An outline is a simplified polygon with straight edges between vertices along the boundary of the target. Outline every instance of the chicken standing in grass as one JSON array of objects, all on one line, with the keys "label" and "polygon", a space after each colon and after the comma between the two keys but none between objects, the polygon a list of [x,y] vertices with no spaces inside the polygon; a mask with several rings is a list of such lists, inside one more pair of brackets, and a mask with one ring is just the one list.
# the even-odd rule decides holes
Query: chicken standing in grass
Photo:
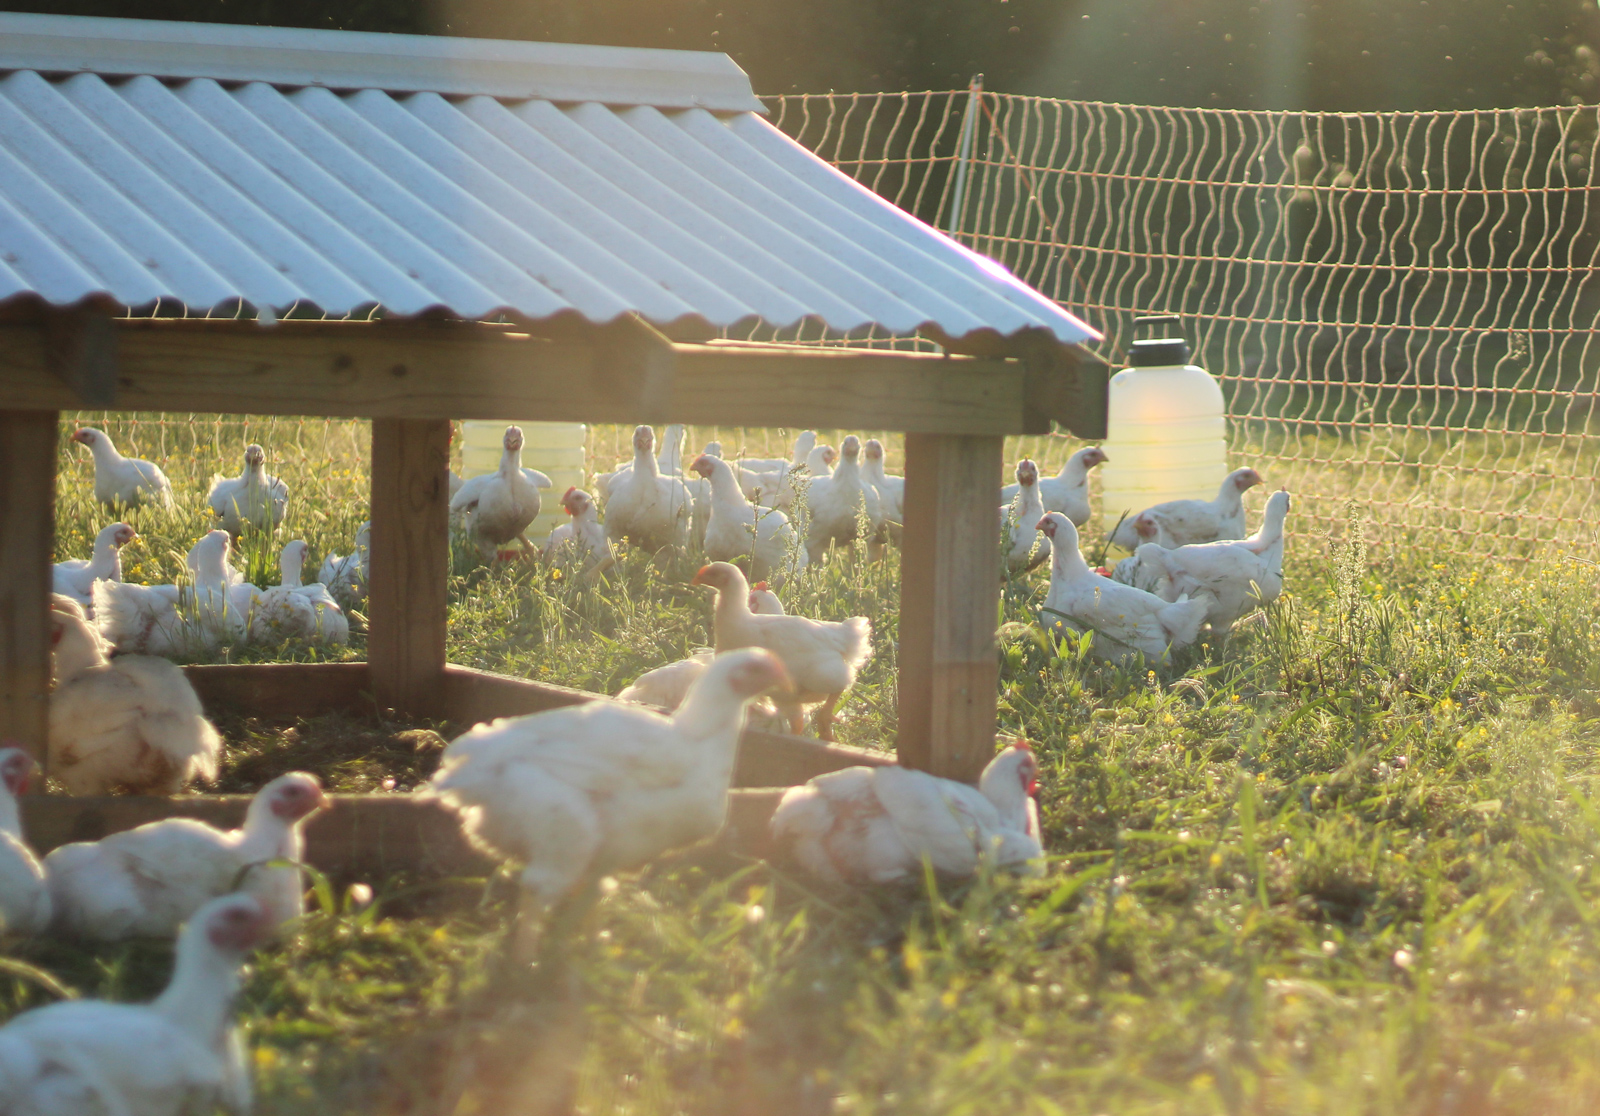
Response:
[{"label": "chicken standing in grass", "polygon": [[669,547],[683,548],[687,543],[693,497],[679,477],[662,474],[654,455],[654,434],[650,426],[636,427],[633,441],[635,452],[633,468],[613,478],[605,509],[607,537],[613,541],[625,539],[642,548],[653,551]]},{"label": "chicken standing in grass", "polygon": [[41,934],[49,927],[51,908],[43,867],[25,841],[21,825],[18,797],[26,793],[31,779],[38,772],[38,764],[21,748],[8,745],[0,749],[0,934]]},{"label": "chicken standing in grass", "polygon": [[500,557],[500,547],[517,540],[521,543],[525,553],[534,553],[536,549],[524,533],[538,515],[541,505],[540,488],[551,486],[550,479],[541,472],[521,468],[521,453],[524,443],[523,431],[513,424],[504,432],[502,458],[496,471],[466,480],[450,500],[450,513],[459,520],[461,533],[475,544],[486,562]]},{"label": "chicken standing in grass", "polygon": [[1185,596],[1209,599],[1206,622],[1224,637],[1241,617],[1278,598],[1283,586],[1284,523],[1291,502],[1288,490],[1280,490],[1268,498],[1260,530],[1248,539],[1195,544],[1168,550],[1150,542],[1140,546],[1135,556],[1142,568],[1149,570],[1159,583],[1152,591],[1165,600],[1175,601]]},{"label": "chicken standing in grass", "polygon": [[164,992],[149,1006],[90,1000],[62,1001],[20,1013],[0,1029],[0,1111],[10,1116],[176,1116],[223,1111],[241,1116],[250,1110],[252,1092],[242,1036],[230,1023],[243,957],[267,939],[271,926],[259,902],[250,895],[220,897],[199,910],[178,939],[174,972]]},{"label": "chicken standing in grass", "polygon": [[108,656],[109,646],[70,599],[56,595],[50,615],[54,685],[49,704],[49,773],[75,795],[105,794],[118,789],[133,793],[171,795],[195,778],[215,779],[222,739],[202,712],[200,702],[182,670],[165,659],[140,655]]},{"label": "chicken standing in grass", "polygon": [[71,559],[54,564],[52,580],[53,592],[70,597],[84,607],[92,618],[92,587],[95,580],[122,581],[120,549],[138,537],[132,526],[124,523],[114,523],[102,529],[97,535],[91,559]]},{"label": "chicken standing in grass", "polygon": [[[689,689],[714,659],[716,652],[705,650],[645,673],[616,695],[619,699],[657,706],[671,712],[681,704]],[[749,591],[749,605],[753,614],[784,615],[785,611],[778,597],[768,587],[766,582],[760,582]],[[763,717],[769,712],[776,717],[776,711],[765,698],[760,698],[752,708],[753,720],[759,706],[768,706],[758,711]]]},{"label": "chicken standing in grass", "polygon": [[833,473],[825,477],[814,477],[804,486],[807,510],[805,543],[811,564],[820,563],[830,545],[837,542],[848,544],[857,538],[862,517],[866,520],[870,547],[880,546],[886,520],[877,493],[862,475],[859,460],[861,445],[856,435],[848,435],[840,448],[840,460]]},{"label": "chicken standing in grass", "polygon": [[787,576],[804,568],[807,560],[805,551],[800,548],[796,532],[785,513],[772,509],[757,509],[750,504],[740,490],[731,467],[720,459],[702,454],[692,464],[692,470],[709,481],[711,492],[704,541],[705,553],[714,560],[729,561],[748,556],[752,575],[759,578],[770,577],[779,584]]},{"label": "chicken standing in grass", "polygon": [[920,876],[925,858],[938,873],[968,878],[985,863],[1031,875],[1043,874],[1042,847],[1034,794],[1039,767],[1030,747],[1020,741],[1000,753],[983,771],[977,787],[898,766],[854,767],[819,776],[786,791],[770,823],[772,835],[811,874],[829,883],[871,885]]},{"label": "chicken standing in grass", "polygon": [[669,716],[635,705],[598,701],[484,724],[452,741],[423,796],[437,799],[459,813],[468,839],[495,857],[523,862],[522,884],[540,905],[550,906],[606,873],[638,868],[665,853],[713,836],[723,825],[738,740],[747,704],[762,692],[788,683],[782,664],[769,652],[753,649],[718,656],[694,684],[677,710]]},{"label": "chicken standing in grass", "polygon": [[763,647],[779,656],[795,685],[792,691],[774,695],[773,701],[789,719],[791,730],[798,733],[804,725],[804,706],[820,703],[813,724],[821,740],[832,740],[833,711],[871,653],[871,623],[864,617],[853,617],[841,622],[820,621],[798,616],[754,614],[750,607],[750,588],[742,571],[728,562],[716,562],[700,568],[692,583],[710,586],[717,591],[713,628],[717,653],[748,647]]},{"label": "chicken standing in grass", "polygon": [[136,507],[146,503],[152,503],[170,509],[174,506],[171,483],[162,470],[151,461],[122,457],[106,433],[92,428],[79,428],[70,439],[89,448],[93,457],[95,498],[108,508]]},{"label": "chicken standing in grass", "polygon": [[1132,521],[1142,517],[1152,518],[1165,534],[1165,541],[1173,546],[1243,538],[1247,529],[1242,499],[1244,492],[1263,483],[1262,476],[1253,468],[1240,468],[1224,479],[1216,499],[1209,501],[1191,499],[1165,502],[1143,510],[1139,516],[1124,520],[1113,535],[1113,543],[1127,551],[1135,550],[1141,543]]},{"label": "chicken standing in grass", "polygon": [[[1072,454],[1055,477],[1041,477],[1037,482],[1041,503],[1045,512],[1058,512],[1067,516],[1080,529],[1090,520],[1091,512],[1088,497],[1088,474],[1091,469],[1109,459],[1100,447],[1087,447]],[[1013,502],[1020,485],[1014,484],[1002,488],[1002,502]]]},{"label": "chicken standing in grass", "polygon": [[287,506],[288,490],[284,481],[265,473],[265,451],[259,444],[252,444],[246,447],[243,472],[236,478],[215,477],[207,499],[222,528],[236,538],[248,530],[271,533],[281,524]]},{"label": "chicken standing in grass", "polygon": [[1206,596],[1171,603],[1132,586],[1121,584],[1090,570],[1080,552],[1077,530],[1062,513],[1049,513],[1039,522],[1039,528],[1052,538],[1052,579],[1044,607],[1047,616],[1063,620],[1076,630],[1091,629],[1096,633],[1092,646],[1095,656],[1112,661],[1124,661],[1139,651],[1151,662],[1162,661],[1169,652],[1193,643],[1205,621],[1210,602]]},{"label": "chicken standing in grass", "polygon": [[1010,504],[1000,507],[1000,527],[1006,538],[1005,561],[1007,574],[1012,576],[1032,570],[1049,559],[1051,550],[1050,537],[1038,528],[1044,512],[1037,485],[1039,479],[1036,463],[1026,458],[1016,465],[1017,492]]},{"label": "chicken standing in grass", "polygon": [[884,462],[885,451],[882,443],[877,438],[870,438],[865,442],[862,474],[878,494],[884,518],[890,522],[898,524],[904,521],[904,477],[886,474]]},{"label": "chicken standing in grass", "polygon": [[[302,914],[303,890],[299,867],[265,865],[269,860],[302,861],[304,853],[303,825],[310,816],[329,804],[317,777],[294,771],[268,783],[252,797],[243,828],[225,832],[193,818],[167,818],[111,835],[97,842],[77,842],[59,846],[44,859],[54,910],[54,926],[62,932],[90,940],[119,940],[131,937],[170,935],[208,901],[241,887],[259,899],[266,917],[274,927]],[[241,873],[251,865],[263,865],[250,871],[240,882]]]}]

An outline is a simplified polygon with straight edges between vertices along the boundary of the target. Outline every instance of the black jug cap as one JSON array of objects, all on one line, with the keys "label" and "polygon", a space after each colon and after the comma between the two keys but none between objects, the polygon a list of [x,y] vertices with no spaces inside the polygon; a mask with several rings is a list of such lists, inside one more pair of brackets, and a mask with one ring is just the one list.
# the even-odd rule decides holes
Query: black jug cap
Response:
[{"label": "black jug cap", "polygon": [[1159,338],[1134,341],[1129,349],[1129,365],[1136,368],[1146,367],[1183,366],[1189,364],[1191,352],[1188,342],[1182,338]]}]

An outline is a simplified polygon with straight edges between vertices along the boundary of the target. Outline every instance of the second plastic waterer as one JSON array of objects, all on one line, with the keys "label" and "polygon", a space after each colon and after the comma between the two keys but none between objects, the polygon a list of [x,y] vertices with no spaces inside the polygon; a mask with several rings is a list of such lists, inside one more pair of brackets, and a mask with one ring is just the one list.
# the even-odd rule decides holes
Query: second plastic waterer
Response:
[{"label": "second plastic waterer", "polygon": [[1106,530],[1112,529],[1125,512],[1131,515],[1163,501],[1191,498],[1214,499],[1227,471],[1225,400],[1217,381],[1205,369],[1190,363],[1191,352],[1177,316],[1136,317],[1135,331],[1155,332],[1160,336],[1134,340],[1129,349],[1129,366],[1113,376],[1109,383],[1108,435],[1103,445],[1108,459],[1101,470],[1103,516]]}]

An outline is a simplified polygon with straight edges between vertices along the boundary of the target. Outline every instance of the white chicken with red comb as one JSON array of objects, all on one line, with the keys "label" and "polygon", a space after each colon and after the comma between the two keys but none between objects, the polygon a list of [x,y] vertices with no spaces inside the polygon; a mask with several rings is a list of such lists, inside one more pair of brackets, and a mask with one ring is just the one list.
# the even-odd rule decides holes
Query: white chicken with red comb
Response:
[{"label": "white chicken with red comb", "polygon": [[28,791],[31,779],[38,773],[38,765],[29,754],[19,747],[10,744],[0,749],[0,933],[33,935],[44,932],[50,923],[51,905],[43,868],[24,838],[21,825],[19,797]]},{"label": "white chicken with red comb", "polygon": [[1104,660],[1124,662],[1140,651],[1150,663],[1163,661],[1169,652],[1193,643],[1204,623],[1211,600],[1205,595],[1172,603],[1130,585],[1121,584],[1090,570],[1080,551],[1077,530],[1064,514],[1051,512],[1042,518],[1038,527],[1052,538],[1052,566],[1050,587],[1043,607],[1047,622],[1059,621],[1076,631],[1094,630],[1093,653]]},{"label": "white chicken with red comb", "polygon": [[171,510],[174,503],[170,481],[156,463],[141,459],[124,457],[105,433],[97,429],[84,427],[74,431],[70,441],[86,446],[92,454],[94,471],[94,493],[97,501],[109,508],[135,507],[149,502]]},{"label": "white chicken with red comb", "polygon": [[286,866],[264,867],[269,860],[300,861],[304,858],[303,824],[330,803],[317,777],[303,772],[291,772],[268,783],[252,798],[242,829],[223,831],[191,818],[168,818],[111,835],[97,842],[75,842],[55,848],[44,860],[58,931],[93,940],[120,940],[128,937],[170,935],[209,900],[239,888],[257,897],[274,926],[302,914],[303,890],[299,868]]},{"label": "white chicken with red comb", "polygon": [[92,616],[92,588],[95,580],[122,581],[120,549],[138,537],[131,525],[118,522],[103,528],[97,535],[91,557],[87,559],[68,559],[53,565],[52,592],[70,597],[87,610],[88,615]]},{"label": "white chicken with red comb", "polygon": [[535,550],[525,533],[539,513],[541,503],[540,488],[552,487],[549,477],[537,470],[525,469],[520,465],[525,433],[513,424],[504,431],[502,456],[496,471],[467,479],[450,499],[450,514],[457,521],[459,533],[477,547],[485,562],[500,557],[500,546],[519,541],[526,553]]},{"label": "white chicken with red comb", "polygon": [[341,646],[348,642],[349,626],[346,618],[326,586],[317,581],[305,586],[301,581],[308,545],[302,540],[292,540],[280,552],[280,583],[259,593],[248,605],[248,638],[252,643],[275,644],[291,639]]},{"label": "white chicken with red comb", "polygon": [[[1108,457],[1100,447],[1087,447],[1074,452],[1063,465],[1055,477],[1040,477],[1037,483],[1043,510],[1063,513],[1080,529],[1090,520],[1091,512],[1088,495],[1088,474],[1092,468],[1107,461]],[[1002,501],[1008,503],[1014,501],[1019,485],[1013,484],[1002,488]]]},{"label": "white chicken with red comb", "polygon": [[812,875],[832,884],[876,885],[921,874],[925,857],[935,870],[948,876],[971,877],[983,863],[1033,876],[1043,873],[1043,853],[1034,794],[1039,766],[1030,746],[1020,740],[994,757],[982,774],[977,787],[898,766],[854,767],[819,776],[786,792],[770,822],[773,839]]},{"label": "white chicken with red comb", "polygon": [[1005,546],[1004,557],[1007,573],[1012,576],[1029,571],[1044,563],[1050,557],[1051,547],[1049,536],[1039,530],[1038,525],[1045,511],[1038,490],[1039,477],[1036,463],[1025,458],[1016,465],[1017,491],[1010,504],[1000,507],[1000,524]]},{"label": "white chicken with red comb", "polygon": [[538,904],[549,906],[578,892],[581,885],[608,873],[639,868],[665,853],[713,836],[722,826],[746,706],[763,692],[790,684],[782,663],[770,652],[752,649],[717,656],[690,688],[681,705],[669,716],[632,704],[598,701],[482,724],[451,742],[423,797],[437,800],[458,813],[469,841],[493,856],[522,863],[521,882]]},{"label": "white chicken with red comb", "polygon": [[615,475],[611,482],[605,508],[607,537],[614,542],[625,538],[634,545],[651,551],[687,545],[693,501],[692,495],[680,476],[664,474],[654,453],[655,435],[650,426],[641,425],[635,428],[633,440],[635,454],[632,468]]},{"label": "white chicken with red comb", "polygon": [[232,893],[200,908],[178,939],[173,976],[162,994],[147,1006],[92,1000],[63,1001],[17,1014],[0,1031],[0,1110],[13,1116],[179,1116],[218,1110],[240,1115],[251,1110],[252,1089],[242,1036],[231,1024],[232,1007],[240,988],[239,970],[244,957],[270,935],[270,920],[257,899]]},{"label": "white chicken with red comb", "polygon": [[586,564],[609,565],[612,558],[610,545],[593,499],[586,491],[570,486],[559,501],[570,520],[553,529],[544,549],[544,556],[548,561],[560,558],[564,548],[569,548]]},{"label": "white chicken with red comb", "polygon": [[1222,483],[1217,497],[1211,501],[1193,499],[1169,501],[1142,510],[1139,515],[1124,520],[1113,535],[1113,543],[1128,552],[1142,544],[1133,522],[1141,517],[1150,517],[1165,535],[1162,545],[1178,546],[1222,540],[1242,539],[1246,532],[1246,518],[1242,498],[1246,491],[1265,482],[1254,468],[1241,468],[1229,474]]},{"label": "white chicken with red comb", "polygon": [[704,548],[708,557],[721,562],[748,557],[753,577],[771,577],[778,582],[806,567],[807,557],[787,516],[779,510],[753,507],[746,499],[730,466],[718,458],[703,454],[694,460],[690,468],[710,483],[709,512],[705,527]]}]

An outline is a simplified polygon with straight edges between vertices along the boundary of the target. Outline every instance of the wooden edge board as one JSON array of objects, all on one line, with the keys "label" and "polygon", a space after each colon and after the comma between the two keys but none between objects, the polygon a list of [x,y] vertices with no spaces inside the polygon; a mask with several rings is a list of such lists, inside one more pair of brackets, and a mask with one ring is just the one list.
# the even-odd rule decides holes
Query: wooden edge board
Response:
[{"label": "wooden edge board", "polygon": [[[482,876],[495,869],[494,862],[467,843],[456,816],[437,803],[402,794],[381,795],[332,795],[333,807],[316,815],[305,824],[306,863],[339,880],[363,878],[376,883],[395,871],[427,876]],[[165,818],[192,818],[224,829],[242,825],[251,796],[235,795],[69,797],[50,795],[25,795],[20,801],[25,841],[41,856],[72,841],[91,841]],[[772,853],[768,823],[783,790],[767,788],[731,792],[727,825],[716,839],[682,854],[694,859],[704,854],[764,857]]]},{"label": "wooden edge board", "polygon": [[371,713],[375,708],[371,695],[370,675],[366,662],[343,663],[197,664],[182,668],[207,712],[225,711],[278,719],[287,716],[319,716],[334,712]]}]

